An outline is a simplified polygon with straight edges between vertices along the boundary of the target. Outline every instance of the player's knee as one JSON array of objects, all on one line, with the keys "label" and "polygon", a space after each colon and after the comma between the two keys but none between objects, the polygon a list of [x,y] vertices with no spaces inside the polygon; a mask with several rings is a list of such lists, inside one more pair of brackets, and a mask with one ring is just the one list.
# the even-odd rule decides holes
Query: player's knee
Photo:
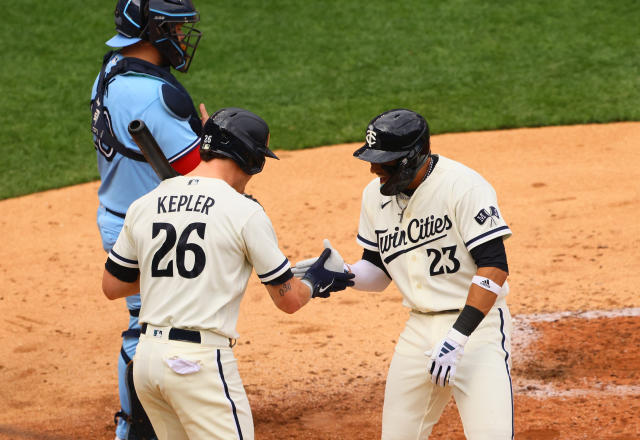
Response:
[{"label": "player's knee", "polygon": [[507,427],[495,427],[479,429],[469,430],[465,430],[465,435],[467,439],[472,440],[513,440],[513,429],[511,426]]}]

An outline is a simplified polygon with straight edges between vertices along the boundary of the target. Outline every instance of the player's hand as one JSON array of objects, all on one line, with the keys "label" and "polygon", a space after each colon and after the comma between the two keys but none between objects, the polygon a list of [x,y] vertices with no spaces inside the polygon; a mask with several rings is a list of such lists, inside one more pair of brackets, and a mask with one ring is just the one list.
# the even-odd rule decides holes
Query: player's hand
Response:
[{"label": "player's hand", "polygon": [[457,363],[462,356],[464,351],[463,348],[469,338],[455,329],[451,329],[445,338],[432,350],[425,351],[425,355],[430,357],[430,362],[428,366],[428,371],[434,384],[443,386],[454,383]]},{"label": "player's hand", "polygon": [[[344,261],[339,252],[332,247],[329,240],[325,238],[323,241],[323,245],[325,249],[331,249],[331,253],[324,267],[332,271],[339,272],[344,270]],[[299,262],[291,269],[294,275],[299,278],[302,278],[306,272],[318,259],[318,257],[307,259]]]},{"label": "player's hand", "polygon": [[199,105],[199,109],[201,114],[201,120],[203,127],[209,118],[209,115],[207,111],[204,103],[200,103]]},{"label": "player's hand", "polygon": [[343,290],[350,286],[354,285],[353,279],[356,275],[346,272],[341,266],[341,270],[337,271],[330,270],[327,264],[332,252],[331,248],[326,248],[311,266],[306,271],[302,277],[302,281],[310,287],[312,298],[319,297],[325,298],[329,297],[331,292],[335,292]]}]

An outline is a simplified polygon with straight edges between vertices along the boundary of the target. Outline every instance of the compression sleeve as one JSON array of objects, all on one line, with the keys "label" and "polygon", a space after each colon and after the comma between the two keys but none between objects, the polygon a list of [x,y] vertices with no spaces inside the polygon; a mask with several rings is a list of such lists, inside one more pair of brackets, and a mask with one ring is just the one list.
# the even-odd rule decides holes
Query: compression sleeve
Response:
[{"label": "compression sleeve", "polygon": [[355,275],[353,288],[357,290],[368,291],[382,291],[390,284],[391,278],[386,273],[377,266],[365,259],[362,259],[351,265],[346,265],[348,270]]},{"label": "compression sleeve", "polygon": [[385,267],[379,252],[369,250],[365,248],[362,255],[361,259],[369,262],[376,266],[384,272],[390,280],[392,278]]},{"label": "compression sleeve", "polygon": [[496,267],[508,273],[508,269],[507,258],[503,240],[503,237],[497,237],[470,250],[470,252],[478,268],[479,267]]}]

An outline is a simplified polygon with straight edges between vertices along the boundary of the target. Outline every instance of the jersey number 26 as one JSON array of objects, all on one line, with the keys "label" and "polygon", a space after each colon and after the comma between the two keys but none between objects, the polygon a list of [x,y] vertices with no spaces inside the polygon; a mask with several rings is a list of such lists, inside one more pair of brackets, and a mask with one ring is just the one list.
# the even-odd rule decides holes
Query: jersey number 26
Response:
[{"label": "jersey number 26", "polygon": [[[197,244],[188,242],[190,234],[195,230],[200,239],[204,239],[206,223],[196,222],[190,224],[183,230],[178,240],[175,227],[169,223],[153,223],[152,230],[152,238],[155,238],[163,229],[166,233],[165,240],[153,257],[152,262],[151,272],[152,277],[173,277],[174,272],[173,267],[174,262],[170,260],[163,269],[159,267],[161,261],[177,243],[175,261],[178,273],[182,277],[190,279],[197,277],[204,269],[206,261],[206,256],[204,250]],[[194,259],[193,268],[187,269],[185,263],[185,256],[187,252],[192,252]]]}]

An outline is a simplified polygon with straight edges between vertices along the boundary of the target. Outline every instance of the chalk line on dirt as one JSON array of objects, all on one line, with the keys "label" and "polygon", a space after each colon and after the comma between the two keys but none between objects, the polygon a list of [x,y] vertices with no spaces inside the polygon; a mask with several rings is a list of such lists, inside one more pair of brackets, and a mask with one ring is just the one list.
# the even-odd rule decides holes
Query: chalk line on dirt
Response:
[{"label": "chalk line on dirt", "polygon": [[[540,333],[536,330],[532,324],[538,322],[553,322],[567,318],[590,319],[606,318],[635,317],[640,316],[640,308],[622,308],[624,309],[605,310],[569,311],[546,313],[522,314],[513,316],[512,349],[515,360],[522,361],[533,357],[534,353],[527,350],[528,346],[541,337]],[[514,377],[514,394],[537,398],[562,397],[571,398],[575,397],[599,395],[604,396],[640,395],[640,386],[634,385],[621,385],[596,383],[585,383],[583,387],[575,388],[559,387],[547,382],[516,377]]]}]

